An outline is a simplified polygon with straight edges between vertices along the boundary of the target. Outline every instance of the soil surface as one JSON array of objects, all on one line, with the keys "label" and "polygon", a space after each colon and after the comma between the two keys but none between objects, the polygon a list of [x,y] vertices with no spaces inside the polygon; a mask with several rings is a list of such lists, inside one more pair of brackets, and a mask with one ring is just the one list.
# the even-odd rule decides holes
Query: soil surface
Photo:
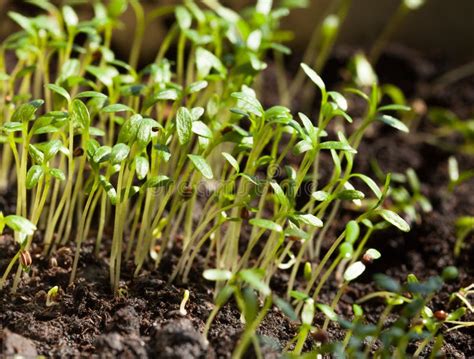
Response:
[{"label": "soil surface", "polygon": [[[123,269],[123,296],[114,299],[109,289],[108,268],[105,259],[95,259],[90,242],[82,251],[77,283],[69,288],[68,283],[74,249],[61,248],[53,260],[41,257],[41,247],[32,247],[33,265],[28,276],[22,280],[17,296],[11,296],[6,289],[0,293],[0,322],[3,328],[1,348],[6,356],[21,353],[28,357],[43,355],[54,357],[66,357],[95,354],[100,357],[151,358],[229,358],[244,326],[240,323],[240,315],[233,302],[226,305],[214,321],[207,341],[200,335],[213,304],[213,286],[201,278],[199,260],[188,284],[168,283],[167,279],[179,253],[177,248],[157,270],[149,267],[139,278],[131,279],[132,267]],[[361,145],[357,162],[358,171],[370,173],[370,159],[376,159],[384,171],[403,172],[409,167],[414,168],[422,183],[422,191],[433,205],[433,212],[422,214],[420,223],[413,223],[411,232],[404,234],[392,229],[382,232],[372,238],[369,245],[382,252],[383,260],[377,261],[350,288],[343,296],[337,311],[342,315],[351,316],[351,304],[357,299],[375,289],[371,280],[372,274],[381,272],[403,281],[409,273],[413,273],[421,280],[437,274],[447,265],[456,265],[460,270],[460,278],[446,286],[433,298],[432,309],[446,309],[449,294],[474,282],[474,250],[472,235],[466,239],[466,246],[458,259],[453,256],[455,238],[454,223],[459,215],[474,215],[474,181],[467,181],[452,192],[448,191],[447,160],[451,153],[426,141],[423,134],[433,129],[424,117],[417,131],[408,135],[401,135],[385,127],[377,127]],[[382,57],[377,70],[383,83],[392,83],[402,87],[410,100],[421,99],[428,105],[447,107],[461,116],[473,115],[474,93],[474,78],[469,78],[444,87],[431,86],[433,80],[446,69],[440,61],[430,62],[405,49],[395,49]],[[290,321],[277,309],[272,309],[258,331],[264,358],[277,358],[286,344],[296,333],[297,324]],[[448,358],[468,358],[474,356],[473,329],[447,332],[443,349]],[[324,77],[336,84],[345,76],[340,70],[351,50],[339,49],[328,64]],[[0,241],[0,273],[4,271],[16,248],[13,239],[7,233]],[[386,304],[375,300],[363,305],[369,320],[376,320]],[[60,296],[55,305],[46,307],[46,292],[55,285],[60,287]],[[329,281],[321,295],[321,300],[329,302],[337,289],[333,281]],[[273,280],[272,286],[275,291],[283,291],[289,274],[283,273]],[[7,212],[14,200],[12,192],[0,197],[0,210]],[[190,298],[184,316],[180,314],[179,307],[185,288],[190,290]],[[466,156],[457,158],[462,169],[474,168],[474,158]],[[329,330],[330,340],[340,340],[344,332],[333,325]],[[463,319],[474,320],[472,314]],[[247,357],[254,357],[249,350]]]}]

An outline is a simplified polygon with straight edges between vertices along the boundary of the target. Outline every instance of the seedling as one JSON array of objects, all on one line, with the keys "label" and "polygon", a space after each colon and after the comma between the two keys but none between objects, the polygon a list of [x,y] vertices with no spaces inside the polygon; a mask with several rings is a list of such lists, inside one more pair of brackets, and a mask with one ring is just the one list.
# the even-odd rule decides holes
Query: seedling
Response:
[{"label": "seedling", "polygon": [[[203,9],[191,0],[146,14],[139,0],[92,3],[93,19],[81,19],[69,5],[57,7],[46,1],[33,1],[48,16],[28,18],[12,12],[11,16],[24,30],[6,40],[0,56],[15,55],[14,69],[5,76],[0,92],[8,102],[0,119],[2,157],[0,187],[17,186],[16,215],[0,216],[0,233],[6,226],[12,229],[20,248],[2,277],[2,287],[17,260],[21,261],[12,286],[16,291],[22,270],[34,265],[29,251],[37,229],[44,233],[43,254],[54,258],[58,247],[68,248],[74,240],[75,254],[69,281],[72,286],[80,273],[82,247],[92,239],[98,259],[108,261],[112,291],[116,296],[127,295],[127,289],[119,284],[124,260],[134,267],[134,276],[140,275],[143,268],[158,267],[173,248],[181,251],[170,278],[186,283],[198,257],[202,256],[205,268],[204,278],[216,282],[215,303],[204,328],[206,337],[219,310],[233,299],[239,309],[244,329],[232,356],[242,358],[250,345],[261,355],[256,332],[274,304],[292,320],[301,322],[298,332],[287,348],[287,355],[300,356],[309,334],[318,342],[313,352],[325,351],[329,321],[345,325],[349,332],[339,347],[354,352],[362,348],[364,333],[387,343],[381,351],[391,346],[403,349],[407,344],[384,332],[381,324],[395,305],[425,302],[423,288],[412,288],[413,298],[405,297],[398,286],[382,277],[383,290],[374,294],[390,301],[378,325],[364,324],[362,307],[354,306],[355,322],[348,323],[334,313],[343,291],[383,254],[366,244],[373,233],[392,225],[406,233],[411,227],[397,212],[413,217],[414,206],[428,206],[415,173],[410,169],[405,175],[411,191],[389,210],[384,202],[392,190],[392,199],[402,192],[389,173],[378,178],[382,184],[354,170],[360,144],[369,128],[376,123],[407,133],[409,127],[393,115],[409,110],[393,87],[381,86],[367,58],[358,53],[351,63],[354,86],[338,91],[330,89],[317,72],[324,64],[351,2],[345,1],[325,19],[319,32],[322,36],[318,56],[301,65],[299,78],[318,94],[319,111],[310,115],[293,112],[283,105],[266,106],[258,92],[259,75],[265,68],[268,51],[287,53],[278,24],[295,1],[273,6],[271,1],[260,1],[239,14],[215,1],[205,1]],[[146,25],[161,16],[174,14],[175,20],[160,46],[154,62],[140,70],[137,66]],[[128,64],[118,59],[110,48],[114,28],[129,3],[138,22]],[[270,284],[275,272],[287,270],[289,277],[285,300],[294,299],[296,308],[272,292]],[[330,304],[321,303],[321,289],[334,277],[341,286]],[[366,105],[365,113],[354,122],[347,94],[359,96]],[[442,324],[434,321],[434,313],[421,328],[433,339]],[[56,286],[49,290],[46,306],[57,304],[60,289]],[[318,328],[312,323],[317,309],[326,315],[326,322]],[[190,293],[185,289],[178,313],[185,316]],[[302,86],[291,85],[283,103],[290,100]],[[327,176],[322,176],[322,157],[330,157]],[[446,309],[447,316],[441,323],[456,322],[454,315]],[[419,307],[404,317],[421,317]],[[451,269],[446,271],[445,280],[454,277]],[[15,173],[10,179],[2,174]]]},{"label": "seedling", "polygon": [[49,307],[53,306],[58,304],[59,298],[59,294],[60,288],[57,286],[53,286],[47,293],[46,302],[46,306]]},{"label": "seedling", "polygon": [[187,315],[187,311],[185,308],[186,305],[189,299],[190,294],[189,290],[186,289],[184,292],[183,298],[180,304],[180,307],[179,312],[181,316],[185,316]]}]

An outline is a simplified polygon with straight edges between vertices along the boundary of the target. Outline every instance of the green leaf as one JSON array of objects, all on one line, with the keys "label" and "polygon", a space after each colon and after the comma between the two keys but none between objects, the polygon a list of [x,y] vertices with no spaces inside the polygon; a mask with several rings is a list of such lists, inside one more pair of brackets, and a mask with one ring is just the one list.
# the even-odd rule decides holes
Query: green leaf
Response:
[{"label": "green leaf", "polygon": [[11,121],[12,123],[17,122],[27,122],[31,120],[36,111],[44,102],[43,100],[35,100],[28,103],[20,105],[14,112],[12,116]]},{"label": "green leaf", "polygon": [[72,120],[76,127],[78,127],[84,129],[88,129],[91,121],[89,111],[87,107],[81,100],[75,99],[71,102],[71,106]]},{"label": "green leaf", "polygon": [[263,282],[263,276],[260,272],[260,271],[253,269],[245,269],[243,270],[242,270],[238,273],[239,277],[243,280],[253,288],[261,293],[262,295],[267,296],[271,294],[271,290],[267,284]]},{"label": "green leaf", "polygon": [[52,140],[48,142],[41,146],[41,148],[44,154],[44,159],[46,163],[48,161],[58,153],[62,146],[62,142],[59,140]]},{"label": "green leaf", "polygon": [[41,151],[35,146],[31,144],[29,144],[28,149],[28,151],[34,163],[38,164],[42,164],[44,160],[44,155],[42,151]]},{"label": "green leaf", "polygon": [[33,21],[30,19],[18,13],[14,12],[8,12],[8,16],[12,19],[19,25],[28,33],[31,35],[35,35],[36,32],[33,25]]},{"label": "green leaf", "polygon": [[178,25],[179,26],[181,30],[186,30],[190,28],[192,23],[192,19],[191,15],[187,9],[183,6],[177,6],[175,9],[175,14]]},{"label": "green leaf", "polygon": [[130,144],[131,145],[136,139],[139,128],[144,118],[139,114],[135,114],[128,119],[122,126],[120,130],[118,138],[118,142]]},{"label": "green leaf", "polygon": [[345,233],[345,241],[352,244],[357,240],[360,234],[360,229],[359,225],[356,221],[352,220],[346,224]]},{"label": "green leaf", "polygon": [[307,298],[304,303],[303,308],[301,314],[301,320],[303,324],[307,326],[311,326],[314,318],[315,313],[314,300],[311,298]]},{"label": "green leaf", "polygon": [[67,27],[74,27],[78,24],[79,20],[77,15],[73,9],[73,8],[67,5],[64,5],[62,9],[64,21]]},{"label": "green leaf", "polygon": [[58,79],[58,83],[59,83],[63,82],[72,77],[77,76],[77,75],[80,71],[81,64],[80,63],[78,59],[70,59],[65,62],[61,68],[60,75]]},{"label": "green leaf", "polygon": [[22,131],[23,127],[22,123],[20,122],[6,122],[0,129],[3,131],[8,133],[12,133]]},{"label": "green leaf", "polygon": [[168,162],[171,156],[171,155],[170,151],[168,147],[162,144],[157,144],[153,147],[157,150],[158,153],[158,156],[164,160],[166,162]]},{"label": "green leaf", "polygon": [[27,219],[24,218],[20,216],[14,215],[9,215],[4,218],[5,224],[14,231],[20,233],[22,233],[29,236],[35,234],[33,233],[37,230],[36,226]]},{"label": "green leaf", "polygon": [[311,196],[317,201],[323,202],[324,201],[328,199],[330,195],[329,194],[328,192],[322,191],[315,191],[317,192],[313,192]]},{"label": "green leaf", "polygon": [[158,126],[158,124],[155,120],[148,118],[144,118],[140,123],[136,136],[137,144],[138,144],[140,148],[145,148],[150,142],[153,134],[152,130],[154,126]]},{"label": "green leaf", "polygon": [[114,104],[107,106],[101,110],[103,111],[101,112],[110,113],[125,112],[127,111],[134,112],[134,110],[128,106],[123,104]]},{"label": "green leaf", "polygon": [[377,82],[377,77],[372,67],[366,57],[362,54],[356,54],[353,59],[353,65],[355,74],[354,75],[356,84],[359,86],[373,86],[373,84]]},{"label": "green leaf", "polygon": [[206,280],[213,281],[227,281],[231,279],[232,278],[232,274],[231,272],[227,270],[215,269],[208,269],[203,271],[203,276]]},{"label": "green leaf", "polygon": [[273,231],[280,233],[283,231],[283,228],[278,224],[270,220],[259,218],[254,218],[249,221],[250,224],[261,228]]},{"label": "green leaf", "polygon": [[219,292],[216,297],[215,302],[215,303],[217,307],[221,307],[226,304],[235,290],[233,286],[225,285]]},{"label": "green leaf", "polygon": [[412,109],[408,106],[396,104],[392,104],[388,105],[382,106],[377,109],[377,111],[409,111]]},{"label": "green leaf", "polygon": [[105,99],[109,98],[104,94],[99,92],[93,91],[83,91],[75,96],[75,98],[98,98]]},{"label": "green leaf", "polygon": [[446,319],[448,321],[455,321],[459,320],[462,316],[464,316],[466,312],[466,308],[465,307],[461,307],[450,313],[448,315]]},{"label": "green leaf", "polygon": [[373,180],[369,177],[363,174],[355,173],[357,174],[352,174],[351,177],[355,177],[359,178],[370,188],[377,198],[377,199],[381,199],[382,197],[382,193],[379,187],[375,182],[374,180]]},{"label": "green leaf", "polygon": [[162,175],[158,175],[160,176],[155,176],[148,179],[146,183],[146,187],[151,188],[156,188],[165,186],[169,185],[172,181],[168,176]]},{"label": "green leaf", "polygon": [[69,102],[71,101],[71,98],[68,92],[62,87],[55,84],[49,84],[48,83],[47,88],[56,93],[64,98]]},{"label": "green leaf", "polygon": [[126,11],[128,5],[128,1],[126,0],[110,0],[107,9],[109,16],[113,18],[117,18],[118,17]]},{"label": "green leaf", "polygon": [[385,209],[381,209],[376,211],[377,213],[381,215],[383,219],[390,223],[401,230],[402,231],[406,232],[410,231],[410,227],[406,221],[402,219],[399,215],[392,211]]},{"label": "green leaf", "polygon": [[326,141],[319,144],[320,149],[324,149],[337,150],[347,151],[352,153],[356,153],[358,152],[354,149],[348,144],[342,142],[336,141]]},{"label": "green leaf", "polygon": [[184,107],[180,107],[177,112],[176,119],[176,125],[177,129],[178,139],[181,145],[187,144],[191,140],[192,134],[192,116],[188,109]]},{"label": "green leaf", "polygon": [[304,114],[300,112],[298,115],[301,120],[306,131],[312,140],[315,140],[316,132],[316,130],[310,119]]},{"label": "green leaf", "polygon": [[301,154],[313,149],[313,144],[305,140],[300,140],[294,147],[293,152],[297,155]]},{"label": "green leaf", "polygon": [[112,148],[108,146],[103,146],[99,148],[98,148],[93,155],[93,161],[96,163],[100,163],[108,160],[112,151]]},{"label": "green leaf", "polygon": [[177,90],[173,88],[168,88],[170,89],[165,89],[161,90],[156,93],[151,97],[147,98],[144,103],[144,109],[147,109],[154,105],[159,101],[174,101],[178,99],[179,98],[179,94]]},{"label": "green leaf", "polygon": [[316,86],[320,89],[323,94],[323,96],[326,92],[326,88],[324,82],[318,74],[312,69],[307,65],[303,63],[301,63],[301,67],[306,74]]},{"label": "green leaf", "polygon": [[93,66],[92,65],[87,67],[87,72],[91,73],[94,76],[101,82],[106,86],[108,87],[113,85],[115,79],[117,79],[120,74],[116,68],[112,66],[105,66],[101,67]]},{"label": "green leaf", "polygon": [[329,97],[331,97],[339,108],[344,111],[347,111],[348,107],[347,101],[344,97],[343,95],[338,92],[333,91],[329,91],[328,94]]},{"label": "green leaf", "polygon": [[60,181],[65,181],[66,179],[66,177],[63,171],[62,170],[53,168],[49,170],[49,174],[53,177],[59,180]]},{"label": "green leaf", "polygon": [[224,152],[222,152],[222,154],[229,163],[236,171],[237,173],[240,172],[240,167],[238,162],[231,154]]},{"label": "green leaf", "polygon": [[332,321],[336,321],[338,320],[338,316],[337,315],[331,307],[327,305],[318,303],[316,306],[326,317]]},{"label": "green leaf", "polygon": [[253,31],[248,35],[246,43],[248,48],[253,51],[257,52],[259,49],[261,45],[262,41],[262,32],[258,29]]},{"label": "green leaf", "polygon": [[458,163],[455,157],[454,156],[450,156],[448,160],[448,171],[449,177],[451,182],[455,182],[459,180],[460,175],[459,174],[459,168]]},{"label": "green leaf", "polygon": [[188,157],[193,163],[195,167],[204,177],[208,179],[212,179],[213,177],[213,172],[211,168],[205,159],[205,158],[199,155],[195,155],[189,154]]},{"label": "green leaf", "polygon": [[323,227],[323,223],[320,219],[315,216],[311,214],[304,214],[302,215],[296,215],[296,218],[300,221],[304,223],[318,228]]},{"label": "green leaf", "polygon": [[345,271],[343,276],[345,281],[349,282],[357,278],[358,277],[365,271],[366,267],[362,262],[358,261],[350,265]]},{"label": "green leaf", "polygon": [[273,300],[275,304],[289,319],[293,321],[297,321],[298,318],[296,313],[293,308],[289,303],[282,299],[276,296],[274,296]]},{"label": "green leaf", "polygon": [[253,96],[247,93],[243,92],[235,92],[230,95],[238,100],[237,107],[251,114],[253,114],[259,117],[263,117],[264,113],[264,109],[258,100]]},{"label": "green leaf", "polygon": [[377,116],[376,119],[390,126],[403,132],[404,132],[408,133],[409,131],[408,127],[402,122],[399,120],[391,116],[383,114],[384,115]]},{"label": "green leaf", "polygon": [[336,198],[338,199],[345,200],[359,200],[365,198],[365,196],[363,192],[356,190],[342,190],[336,194]]},{"label": "green leaf", "polygon": [[193,122],[192,123],[192,132],[200,136],[207,138],[212,138],[213,136],[212,132],[209,128],[204,122],[200,121],[195,121]]},{"label": "green leaf", "polygon": [[26,181],[25,185],[27,189],[31,189],[35,186],[36,186],[39,181],[42,177],[44,173],[44,170],[42,166],[38,165],[34,165],[28,170],[27,174]]},{"label": "green leaf", "polygon": [[200,80],[202,81],[198,81],[194,82],[187,86],[186,91],[188,94],[192,94],[200,91],[208,86],[208,82],[204,80]]},{"label": "green leaf", "polygon": [[117,203],[117,194],[116,190],[113,186],[105,177],[101,175],[100,178],[100,182],[106,192],[107,196],[109,199],[112,205],[116,205]]},{"label": "green leaf", "polygon": [[299,301],[305,301],[310,298],[307,294],[297,291],[293,290],[290,292],[290,296],[295,299]]},{"label": "green leaf", "polygon": [[196,51],[196,64],[198,72],[198,76],[202,79],[210,74],[211,69],[214,69],[219,72],[220,76],[225,75],[226,70],[220,59],[213,54],[209,51],[199,46]]},{"label": "green leaf", "polygon": [[[400,285],[397,281],[390,277],[386,275],[382,274],[375,274],[374,276],[374,280],[377,286],[382,289],[393,293],[397,293],[401,290],[401,286]],[[416,283],[409,283],[409,285],[418,284]]]},{"label": "green leaf", "polygon": [[381,253],[375,249],[371,248],[370,248],[364,253],[369,256],[373,259],[377,259],[381,258]]},{"label": "green leaf", "polygon": [[142,156],[137,156],[135,159],[135,166],[137,177],[140,180],[144,179],[147,175],[149,171],[149,163],[148,159]]},{"label": "green leaf", "polygon": [[351,258],[353,254],[354,250],[353,251],[353,246],[351,243],[347,242],[343,242],[339,247],[338,246],[339,252],[343,259],[344,258]]},{"label": "green leaf", "polygon": [[110,156],[110,161],[114,164],[120,163],[126,159],[130,152],[130,148],[128,145],[121,143],[117,143],[119,144],[114,145],[111,151]]}]

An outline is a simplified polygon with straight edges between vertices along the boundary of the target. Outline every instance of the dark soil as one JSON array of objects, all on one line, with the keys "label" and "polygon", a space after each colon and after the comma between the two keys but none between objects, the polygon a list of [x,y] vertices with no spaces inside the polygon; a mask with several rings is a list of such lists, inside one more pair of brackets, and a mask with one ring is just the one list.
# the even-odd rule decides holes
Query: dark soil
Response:
[{"label": "dark soil", "polygon": [[[243,328],[238,311],[233,303],[226,305],[217,317],[211,328],[208,342],[200,335],[213,303],[213,288],[200,277],[201,269],[197,267],[187,285],[167,283],[169,272],[179,253],[179,248],[169,255],[167,261],[157,270],[150,269],[137,278],[131,279],[132,267],[123,269],[123,296],[115,299],[109,291],[107,262],[94,258],[91,246],[86,245],[81,256],[79,278],[74,286],[67,287],[73,252],[63,248],[56,256],[57,266],[52,266],[51,261],[41,256],[41,247],[32,247],[34,264],[28,277],[22,281],[17,296],[11,296],[6,289],[0,293],[0,322],[3,328],[2,345],[5,356],[22,353],[26,356],[44,355],[52,357],[72,357],[96,355],[100,357],[151,358],[225,358],[230,356]],[[408,167],[414,168],[423,184],[423,192],[433,204],[433,212],[423,215],[419,224],[413,224],[411,232],[403,234],[395,230],[387,230],[371,239],[370,245],[382,252],[383,260],[377,261],[343,296],[338,309],[340,314],[350,316],[352,302],[375,289],[371,279],[372,274],[381,272],[403,281],[410,272],[422,280],[437,274],[447,265],[456,265],[460,270],[460,279],[443,287],[433,300],[433,309],[446,309],[449,294],[474,282],[474,248],[471,237],[467,238],[467,245],[459,258],[454,258],[453,250],[455,239],[454,222],[459,215],[474,215],[474,181],[466,182],[451,193],[447,189],[447,158],[452,154],[425,142],[420,134],[431,127],[424,118],[418,132],[410,135],[399,135],[387,128],[376,128],[360,148],[357,165],[359,170],[370,174],[369,160],[375,157],[384,171],[404,172]],[[444,70],[443,66],[429,62],[409,51],[397,49],[381,59],[378,72],[383,74],[382,80],[403,87],[410,99],[421,98],[429,105],[446,106],[462,116],[473,115],[474,79],[465,79],[447,88],[431,87],[430,82]],[[278,309],[272,309],[259,330],[264,358],[276,358],[296,332],[298,324],[290,322]],[[468,358],[474,356],[473,329],[446,333],[444,350],[448,358]],[[0,272],[3,272],[16,249],[12,238],[7,234],[0,242]],[[329,62],[327,77],[336,82],[340,79],[339,69],[347,58],[347,50],[342,50]],[[372,301],[363,306],[370,319],[375,321],[384,307],[384,302]],[[49,307],[45,305],[46,292],[55,285],[61,286],[61,293],[57,304]],[[181,316],[178,309],[185,289],[190,289],[190,299],[186,307],[187,315]],[[328,283],[321,296],[322,301],[330,301],[336,289],[335,283]],[[273,289],[283,291],[287,277],[283,273],[272,282]],[[0,210],[5,210],[13,201],[11,193],[0,198]],[[474,168],[474,158],[464,157],[459,162],[463,169]],[[331,340],[341,339],[342,331],[335,327],[330,327],[329,336]],[[464,319],[474,320],[472,314]]]}]

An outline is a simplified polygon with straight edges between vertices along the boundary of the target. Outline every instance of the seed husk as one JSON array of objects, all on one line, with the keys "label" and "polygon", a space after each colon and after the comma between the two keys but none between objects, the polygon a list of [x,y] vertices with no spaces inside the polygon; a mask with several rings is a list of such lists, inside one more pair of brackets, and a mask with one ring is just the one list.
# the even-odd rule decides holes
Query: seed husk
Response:
[{"label": "seed husk", "polygon": [[439,310],[434,312],[434,316],[437,320],[442,321],[446,320],[448,315],[444,310]]}]

